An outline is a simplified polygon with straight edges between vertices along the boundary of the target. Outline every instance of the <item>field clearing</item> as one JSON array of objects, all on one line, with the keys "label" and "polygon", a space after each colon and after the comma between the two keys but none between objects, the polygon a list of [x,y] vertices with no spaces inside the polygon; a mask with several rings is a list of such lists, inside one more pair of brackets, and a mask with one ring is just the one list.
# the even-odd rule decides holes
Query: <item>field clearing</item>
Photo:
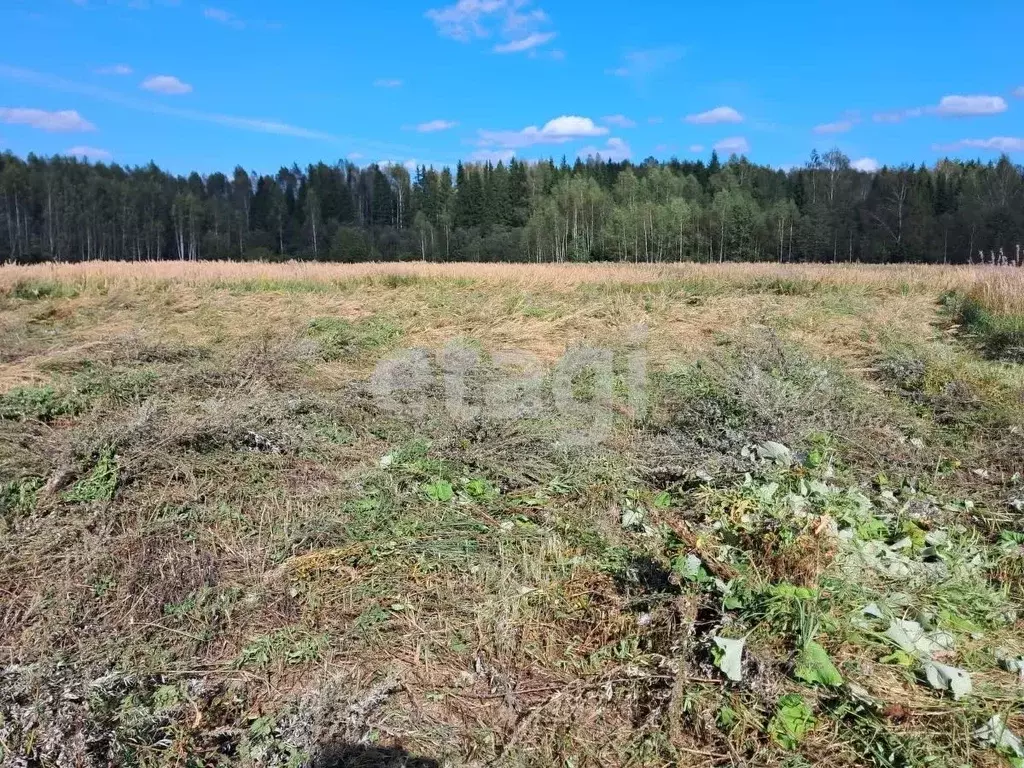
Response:
[{"label": "field clearing", "polygon": [[[0,766],[484,766],[845,765],[912,766],[1010,765],[1024,727],[1024,366],[1024,269],[781,265],[244,264],[168,263],[0,266]],[[408,365],[407,378],[387,379],[388,365]],[[571,366],[579,350],[591,349],[588,365]]]}]

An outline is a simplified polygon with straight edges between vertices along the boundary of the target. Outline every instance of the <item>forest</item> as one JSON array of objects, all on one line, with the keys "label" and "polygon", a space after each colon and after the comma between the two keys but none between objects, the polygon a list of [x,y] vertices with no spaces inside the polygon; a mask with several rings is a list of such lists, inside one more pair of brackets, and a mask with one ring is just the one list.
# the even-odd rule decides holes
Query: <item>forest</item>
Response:
[{"label": "forest", "polygon": [[329,261],[707,261],[994,263],[1021,264],[1024,239],[1024,169],[1005,156],[993,162],[943,160],[931,167],[906,165],[869,172],[857,170],[837,148],[820,155],[816,150],[804,166],[781,171],[734,155],[722,163],[715,153],[707,161],[604,162],[600,157],[568,161],[459,163],[455,169],[372,164],[362,169],[349,162],[283,167],[274,175],[260,175],[236,166],[232,174],[174,176],[152,163],[144,167],[94,164],[68,157],[0,154],[0,262],[115,260],[267,260],[306,259]]}]

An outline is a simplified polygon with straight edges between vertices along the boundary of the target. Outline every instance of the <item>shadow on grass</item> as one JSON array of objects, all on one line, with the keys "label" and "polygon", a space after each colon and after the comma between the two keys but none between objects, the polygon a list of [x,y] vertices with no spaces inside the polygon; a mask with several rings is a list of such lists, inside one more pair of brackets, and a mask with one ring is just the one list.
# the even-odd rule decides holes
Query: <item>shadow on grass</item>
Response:
[{"label": "shadow on grass", "polygon": [[434,759],[415,756],[400,748],[388,748],[338,743],[325,746],[314,764],[316,768],[439,768],[439,763]]}]

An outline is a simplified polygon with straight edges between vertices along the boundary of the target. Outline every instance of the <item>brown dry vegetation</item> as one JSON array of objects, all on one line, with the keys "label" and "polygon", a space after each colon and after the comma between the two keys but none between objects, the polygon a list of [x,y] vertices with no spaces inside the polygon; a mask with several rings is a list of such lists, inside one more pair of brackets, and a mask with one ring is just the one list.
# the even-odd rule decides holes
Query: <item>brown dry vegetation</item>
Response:
[{"label": "brown dry vegetation", "polygon": [[[0,268],[0,766],[397,765],[999,765],[1005,758],[970,735],[994,713],[1024,733],[1024,687],[999,659],[1022,655],[1024,410],[1022,367],[980,358],[939,302],[948,291],[972,292],[992,314],[1017,313],[1021,273],[988,269],[745,265],[699,266],[85,264]],[[444,407],[440,383],[416,416],[381,412],[367,384],[377,362],[414,346],[436,353],[454,339],[482,353],[525,349],[550,369],[573,344],[602,345],[616,355],[612,434],[598,445],[566,446],[567,418],[555,413],[506,422],[485,411],[459,421]],[[922,683],[920,660],[899,653],[881,633],[891,618],[913,619],[956,638],[940,660],[971,671],[975,692],[958,702]],[[796,674],[800,649],[811,639],[825,648],[845,682],[837,686],[810,683]],[[641,419],[626,398],[625,360],[639,347],[648,350],[648,409]],[[727,681],[716,664],[714,637],[746,637],[742,682]],[[815,717],[809,732],[787,741],[779,716],[788,693],[800,695]],[[793,462],[760,454],[769,440],[792,449]],[[884,620],[861,614],[868,603],[880,605]],[[497,373],[484,365],[470,391]]]}]

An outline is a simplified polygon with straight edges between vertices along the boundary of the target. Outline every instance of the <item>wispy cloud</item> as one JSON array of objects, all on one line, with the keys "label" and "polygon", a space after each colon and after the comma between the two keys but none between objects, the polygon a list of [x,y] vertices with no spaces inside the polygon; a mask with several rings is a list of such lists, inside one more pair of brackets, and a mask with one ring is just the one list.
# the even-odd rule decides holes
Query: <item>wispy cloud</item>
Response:
[{"label": "wispy cloud", "polygon": [[875,159],[870,157],[863,157],[851,162],[850,167],[861,172],[873,173],[879,170],[880,166],[879,162]]},{"label": "wispy cloud", "polygon": [[602,160],[615,162],[619,162],[630,159],[632,155],[631,147],[623,140],[615,137],[610,137],[603,148],[591,145],[581,148],[576,155],[581,158],[595,158],[599,156]]},{"label": "wispy cloud", "polygon": [[531,51],[548,43],[556,37],[556,33],[550,29],[550,19],[543,9],[533,6],[532,0],[459,0],[451,5],[428,10],[425,15],[432,21],[441,36],[464,42],[497,36],[502,40],[491,48],[496,53],[502,54]]},{"label": "wispy cloud", "polygon": [[418,151],[407,146],[335,134],[303,127],[272,119],[242,117],[171,106],[167,104],[134,98],[114,91],[89,84],[71,81],[51,75],[21,68],[0,64],[0,78],[11,80],[50,90],[73,93],[141,112],[197,122],[218,125],[226,128],[341,144],[355,145],[361,148],[378,152],[409,154]]},{"label": "wispy cloud", "polygon": [[690,115],[683,118],[685,122],[694,124],[741,123],[744,118],[737,110],[729,106],[720,106],[704,112]]},{"label": "wispy cloud", "polygon": [[813,132],[817,134],[831,134],[844,133],[850,131],[853,127],[854,123],[850,120],[843,120],[834,122],[821,124],[814,127]]},{"label": "wispy cloud", "polygon": [[561,116],[548,122],[541,128],[530,126],[518,131],[494,131],[482,130],[478,131],[480,147],[497,146],[507,149],[512,149],[542,144],[559,144],[578,139],[607,135],[610,129],[595,124],[592,119],[578,116]]},{"label": "wispy cloud", "polygon": [[379,78],[374,81],[373,85],[376,87],[385,88],[396,88],[400,87],[404,84],[403,80],[395,78]]},{"label": "wispy cloud", "polygon": [[243,19],[234,13],[221,8],[206,6],[202,12],[204,17],[207,19],[236,30],[241,30],[253,27],[271,30],[281,29],[282,24],[275,22],[271,22],[259,20]]},{"label": "wispy cloud", "polygon": [[113,156],[108,150],[85,146],[76,146],[67,150],[64,154],[68,156],[77,157],[82,157],[97,162],[103,162],[110,161]]},{"label": "wispy cloud", "polygon": [[1007,153],[1017,153],[1024,152],[1024,138],[1012,137],[994,137],[986,139],[964,139],[953,143],[932,145],[935,151],[956,151],[964,149],[977,149],[994,152]]},{"label": "wispy cloud", "polygon": [[142,89],[157,93],[172,95],[181,95],[189,93],[193,91],[193,87],[174,76],[166,75],[159,75],[149,77],[142,82],[140,86]]},{"label": "wispy cloud", "polygon": [[133,69],[129,65],[123,64],[116,64],[102,67],[96,69],[94,73],[102,75],[127,76],[133,74]]},{"label": "wispy cloud", "polygon": [[745,137],[728,137],[717,142],[712,146],[716,151],[731,154],[744,154],[750,151],[750,147],[749,143]]},{"label": "wispy cloud", "polygon": [[995,115],[1006,111],[1008,107],[1004,98],[1000,96],[980,95],[948,95],[941,98],[938,105],[919,107],[889,112],[875,113],[874,118],[875,122],[892,123],[925,115],[936,115],[942,117],[967,117]]},{"label": "wispy cloud", "polygon": [[630,51],[623,55],[619,65],[606,71],[613,76],[642,80],[654,75],[667,68],[681,59],[684,54],[684,49],[677,46],[670,46]]},{"label": "wispy cloud", "polygon": [[621,114],[615,114],[602,117],[601,120],[605,124],[621,128],[632,128],[636,126],[635,121]]},{"label": "wispy cloud", "polygon": [[503,54],[519,52],[530,50],[546,44],[556,37],[556,33],[552,32],[541,33],[536,32],[519,39],[504,43],[495,45],[492,50],[496,53]]},{"label": "wispy cloud", "polygon": [[0,122],[13,125],[24,125],[48,132],[87,132],[97,130],[94,124],[85,119],[75,110],[55,111],[48,111],[30,108],[0,108]]},{"label": "wispy cloud", "polygon": [[439,119],[417,124],[413,129],[421,133],[427,133],[443,131],[451,129],[457,126],[458,122]]},{"label": "wispy cloud", "polygon": [[234,14],[226,10],[214,7],[203,7],[203,16],[208,19],[232,28],[240,30],[246,28],[246,22],[239,18]]},{"label": "wispy cloud", "polygon": [[1021,86],[1014,89],[1013,94],[1016,98],[1020,98],[1024,99],[1024,85]]},{"label": "wispy cloud", "polygon": [[705,149],[704,145],[698,144],[694,144],[689,146],[689,151],[695,154],[703,152]]},{"label": "wispy cloud", "polygon": [[651,125],[655,125],[660,124],[664,122],[663,118],[659,116],[652,116],[647,118],[647,123]]}]

